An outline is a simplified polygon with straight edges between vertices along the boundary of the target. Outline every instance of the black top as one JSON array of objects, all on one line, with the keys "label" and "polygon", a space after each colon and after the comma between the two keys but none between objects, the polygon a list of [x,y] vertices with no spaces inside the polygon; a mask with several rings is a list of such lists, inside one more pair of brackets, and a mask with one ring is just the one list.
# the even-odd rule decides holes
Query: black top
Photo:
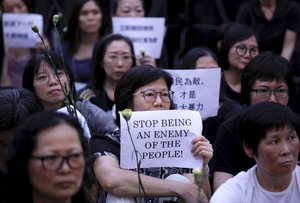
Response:
[{"label": "black top", "polygon": [[163,45],[161,54],[160,58],[156,59],[156,63],[157,67],[165,69],[171,69],[171,67],[169,67],[168,54],[166,47]]},{"label": "black top", "polygon": [[218,129],[221,124],[227,120],[238,115],[243,111],[243,107],[238,103],[233,101],[228,101],[221,105],[221,107],[219,108],[217,116],[211,117],[203,121],[203,130],[202,134],[209,140],[212,145],[214,145]]},{"label": "black top", "polygon": [[99,107],[103,110],[107,112],[112,110],[114,103],[108,96],[106,92],[103,87],[97,90],[94,89],[90,86],[88,86],[79,92],[79,99],[89,100],[92,104],[94,104]]},{"label": "black top", "polygon": [[244,151],[239,139],[238,134],[238,125],[239,115],[223,123],[219,128],[215,142],[214,149],[213,167],[212,168],[213,171],[225,172],[234,175],[242,171],[246,171],[250,168],[255,165],[255,161],[247,156]]},{"label": "black top", "polygon": [[260,7],[260,3],[259,0],[251,0],[240,5],[236,18],[236,22],[247,25],[255,29],[259,35],[261,40],[260,47],[261,52],[266,51],[272,51],[277,54],[280,54],[283,46],[285,31],[288,29],[293,31],[298,32],[300,28],[299,24],[300,20],[300,13],[299,8],[297,3],[285,0],[277,0],[276,10],[272,19],[270,20],[266,19],[263,12]]},{"label": "black top", "polygon": [[234,101],[239,102],[240,102],[241,98],[241,93],[233,91],[226,81],[224,77],[224,74],[222,74],[220,88],[220,102]]}]

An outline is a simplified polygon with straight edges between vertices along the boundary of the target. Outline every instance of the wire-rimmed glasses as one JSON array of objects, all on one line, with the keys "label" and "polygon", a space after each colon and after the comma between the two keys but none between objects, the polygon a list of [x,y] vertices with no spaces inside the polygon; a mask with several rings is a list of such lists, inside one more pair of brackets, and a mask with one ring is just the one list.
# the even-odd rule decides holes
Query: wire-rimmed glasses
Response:
[{"label": "wire-rimmed glasses", "polygon": [[146,102],[152,102],[156,101],[158,94],[159,94],[162,101],[165,102],[170,102],[173,98],[174,92],[169,90],[164,91],[160,92],[157,92],[153,90],[144,90],[146,91],[137,92],[132,95],[142,94],[143,97]]},{"label": "wire-rimmed glasses", "polygon": [[[35,77],[35,81],[39,84],[40,84],[44,85],[49,83],[50,79],[51,76],[45,73],[41,73],[39,74]],[[63,70],[57,70],[57,72],[52,74],[52,77],[56,78],[55,79],[55,80],[64,81],[67,79],[67,76]]]}]

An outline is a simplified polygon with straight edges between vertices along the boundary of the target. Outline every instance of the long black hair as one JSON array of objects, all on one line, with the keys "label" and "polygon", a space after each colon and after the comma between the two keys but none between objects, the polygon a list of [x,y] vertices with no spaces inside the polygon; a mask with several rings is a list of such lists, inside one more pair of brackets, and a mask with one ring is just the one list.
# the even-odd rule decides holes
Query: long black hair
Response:
[{"label": "long black hair", "polygon": [[134,59],[134,50],[132,41],[129,38],[119,34],[111,34],[106,36],[96,43],[93,50],[92,62],[92,75],[91,86],[96,90],[102,87],[104,83],[106,76],[106,74],[103,67],[104,58],[107,50],[107,48],[112,42],[117,41],[124,41],[130,47],[130,51],[132,58],[133,56],[132,64],[131,68],[132,67],[136,65],[136,63]]},{"label": "long black hair", "polygon": [[206,47],[195,47],[197,48],[192,48],[192,49],[188,51],[182,59],[179,67],[177,68],[184,69],[193,69],[197,68],[196,65],[197,60],[201,57],[208,56],[212,57],[215,61],[217,64],[218,62],[218,58],[214,52],[210,49]]},{"label": "long black hair", "polygon": [[92,1],[96,3],[102,14],[102,20],[101,25],[99,29],[99,37],[104,35],[108,33],[107,26],[108,28],[106,15],[103,11],[102,13],[102,8],[101,1],[99,0],[76,0],[69,18],[68,24],[68,28],[64,36],[64,41],[67,42],[68,47],[68,52],[72,54],[76,53],[79,47],[80,37],[79,28],[80,30],[79,21],[80,11],[86,2]]}]

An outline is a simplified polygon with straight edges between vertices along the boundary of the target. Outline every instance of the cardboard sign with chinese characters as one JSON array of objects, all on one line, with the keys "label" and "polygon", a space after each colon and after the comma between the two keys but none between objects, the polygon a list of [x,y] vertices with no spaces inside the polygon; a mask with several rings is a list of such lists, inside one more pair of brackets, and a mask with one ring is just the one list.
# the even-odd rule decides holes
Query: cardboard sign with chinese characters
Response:
[{"label": "cardboard sign with chinese characters", "polygon": [[199,111],[203,119],[213,116],[217,115],[219,104],[220,83],[221,75],[221,68],[208,68],[206,69],[177,70],[167,70],[173,77],[174,81],[171,90],[174,91],[174,97],[173,101],[176,109],[186,109]]},{"label": "cardboard sign with chinese characters", "polygon": [[128,37],[132,40],[134,46],[135,56],[141,56],[141,49],[144,49],[145,53],[155,58],[159,58],[161,54],[164,37],[165,29],[165,19],[157,17],[142,17],[138,18],[126,17],[112,17],[113,27],[113,33],[121,34]]},{"label": "cardboard sign with chinese characters", "polygon": [[21,47],[34,48],[36,47],[36,43],[40,42],[40,40],[37,34],[33,32],[31,28],[33,24],[34,25],[37,25],[39,29],[41,36],[43,32],[43,16],[39,14],[16,14],[6,13],[4,14],[3,15],[3,21],[2,21],[4,40],[8,47]]},{"label": "cardboard sign with chinese characters", "polygon": [[136,148],[138,156],[138,160],[141,160],[140,168],[161,167],[176,167],[187,168],[202,167],[202,159],[198,157],[194,157],[191,151],[192,147],[191,143],[194,137],[202,133],[202,121],[199,112],[187,110],[163,110],[159,111],[140,111],[132,112],[132,116],[128,122],[129,130],[125,120],[120,114],[121,120],[121,158],[120,162],[121,168],[131,169],[133,168],[137,168],[136,156],[134,152],[133,142]]}]

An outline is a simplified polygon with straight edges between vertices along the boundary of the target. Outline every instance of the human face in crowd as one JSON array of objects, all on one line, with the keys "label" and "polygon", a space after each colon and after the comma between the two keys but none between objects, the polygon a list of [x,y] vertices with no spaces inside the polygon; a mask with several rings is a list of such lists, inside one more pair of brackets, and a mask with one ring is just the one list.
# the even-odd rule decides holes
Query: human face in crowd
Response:
[{"label": "human face in crowd", "polygon": [[[40,132],[37,137],[36,146],[31,155],[32,156],[29,160],[28,167],[28,171],[29,179],[32,185],[33,197],[45,197],[48,199],[67,199],[72,197],[80,188],[82,181],[85,166],[85,162],[83,154],[83,150],[80,141],[78,132],[72,127],[66,124],[61,124],[56,126],[45,129]],[[53,168],[54,165],[58,165],[57,169]],[[52,168],[48,168],[50,164]],[[66,159],[61,159],[63,157]]]},{"label": "human face in crowd", "polygon": [[217,62],[212,58],[214,57],[208,56],[201,56],[203,57],[199,57],[196,62],[196,69],[208,68],[209,66],[209,68],[213,67],[217,67],[219,66]]},{"label": "human face in crowd", "polygon": [[3,9],[3,13],[28,13],[28,9],[25,3],[21,0],[3,0],[2,3]]},{"label": "human face in crowd", "polygon": [[248,64],[251,59],[257,55],[258,55],[258,43],[255,37],[254,36],[242,41],[238,42],[233,45],[229,50],[228,56],[228,60],[231,68],[234,68],[239,70],[243,70],[246,65],[247,64]]},{"label": "human face in crowd", "polygon": [[63,91],[63,87],[66,87],[68,92],[69,88],[69,80],[65,72],[61,69],[57,70],[57,76],[54,71],[46,62],[42,62],[39,68],[37,73],[34,77],[33,85],[35,92],[37,96],[41,101],[42,104],[46,111],[47,110],[55,110],[63,107],[64,103],[65,95]]},{"label": "human face in crowd", "polygon": [[279,129],[273,128],[267,130],[265,138],[259,142],[257,150],[257,155],[254,157],[256,161],[257,165],[257,172],[258,178],[267,174],[275,176],[282,176],[286,175],[291,174],[295,167],[297,163],[300,144],[299,143],[299,139],[295,130],[295,129],[289,126],[285,126]]},{"label": "human face in crowd", "polygon": [[274,81],[276,80],[270,81],[266,81],[256,80],[253,86],[252,85],[252,90],[250,93],[250,103],[251,105],[256,103],[268,101],[271,102],[275,102],[283,105],[287,105],[288,104],[289,96],[285,97],[279,97],[274,94],[274,92],[272,92],[270,96],[266,97],[262,97],[258,95],[257,94],[254,90],[258,89],[259,90],[288,90],[288,85],[283,81]]},{"label": "human face in crowd", "polygon": [[98,32],[102,24],[102,13],[100,9],[97,4],[93,1],[87,1],[83,6],[80,11],[79,18],[79,25],[82,32],[89,33],[93,33]]},{"label": "human face in crowd", "polygon": [[[133,105],[132,110],[135,111],[140,111],[161,110],[169,110],[171,106],[171,99],[167,100],[165,96],[162,95],[167,94],[169,90],[165,81],[163,78],[162,78],[141,87],[136,90],[133,96]],[[154,96],[156,93],[156,99],[153,101],[145,101],[147,100],[147,96],[149,91],[150,91],[150,97],[154,92]]]},{"label": "human face in crowd", "polygon": [[119,0],[118,9],[117,7],[116,14],[114,14],[118,17],[144,17],[145,15],[144,9],[141,0]]},{"label": "human face in crowd", "polygon": [[122,40],[117,40],[113,41],[107,46],[106,51],[104,57],[103,66],[106,76],[106,80],[117,82],[124,74],[126,72],[131,68],[133,61],[133,57],[131,54],[130,46],[124,41]]}]

